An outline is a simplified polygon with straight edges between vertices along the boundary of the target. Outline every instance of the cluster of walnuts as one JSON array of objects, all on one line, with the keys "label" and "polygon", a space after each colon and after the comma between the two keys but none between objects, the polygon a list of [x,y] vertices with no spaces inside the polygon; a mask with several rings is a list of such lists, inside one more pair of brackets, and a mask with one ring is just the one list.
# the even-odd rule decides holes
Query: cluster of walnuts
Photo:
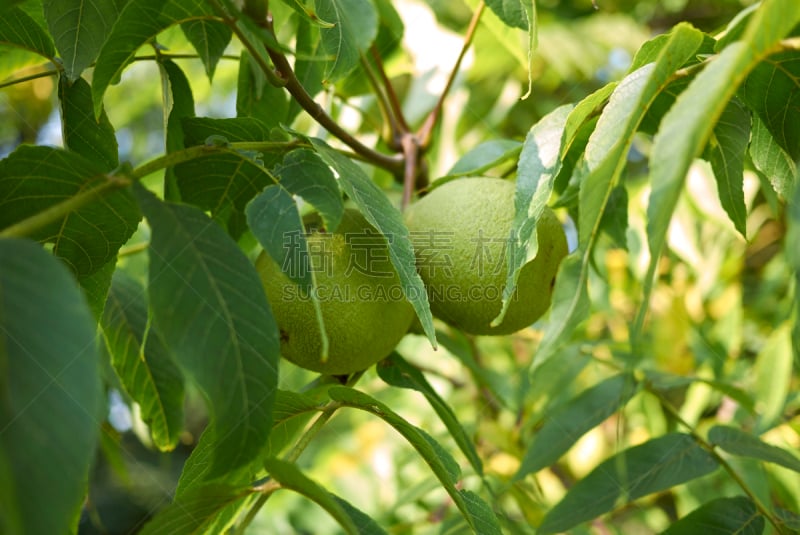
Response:
[{"label": "cluster of walnuts", "polygon": [[[538,254],[521,269],[516,289],[504,318],[497,326],[490,325],[500,312],[507,271],[505,252],[514,218],[515,183],[507,180],[483,177],[454,179],[435,189],[407,208],[404,216],[416,257],[416,268],[425,285],[433,316],[466,333],[480,335],[500,335],[512,333],[533,324],[549,307],[554,281],[560,263],[567,253],[566,238],[559,220],[546,208],[537,224]],[[389,259],[386,241],[382,238],[361,243],[348,237],[378,235],[357,209],[347,209],[336,232],[325,232],[316,213],[306,219],[308,250],[324,252],[311,257],[318,303],[304,295],[266,252],[261,252],[256,265],[280,331],[282,355],[299,366],[325,374],[341,375],[363,370],[387,356],[412,326],[416,317],[411,305],[401,292],[400,280]],[[322,344],[315,306],[320,308],[329,341],[327,360],[321,358]]]}]

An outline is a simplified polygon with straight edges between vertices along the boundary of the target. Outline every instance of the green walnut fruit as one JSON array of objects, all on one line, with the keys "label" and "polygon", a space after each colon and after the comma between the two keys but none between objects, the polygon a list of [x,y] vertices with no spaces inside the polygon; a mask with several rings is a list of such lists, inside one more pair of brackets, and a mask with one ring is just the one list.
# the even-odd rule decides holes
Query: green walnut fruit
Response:
[{"label": "green walnut fruit", "polygon": [[390,260],[386,240],[356,210],[346,209],[340,225],[333,233],[325,231],[321,217],[315,213],[304,218],[310,265],[316,280],[315,294],[318,298],[329,342],[329,353],[326,362],[321,359],[322,344],[313,299],[285,275],[275,261],[265,251],[257,258],[256,266],[280,331],[282,356],[303,368],[330,375],[348,374],[365,369],[387,356],[406,333],[415,315],[412,307],[405,297],[396,272]]},{"label": "green walnut fruit", "polygon": [[405,215],[417,259],[417,269],[427,289],[432,312],[436,317],[467,333],[479,335],[499,335],[513,333],[533,323],[548,309],[559,264],[568,251],[565,234],[559,221],[550,209],[546,208],[537,224],[538,254],[521,269],[516,290],[503,321],[494,327],[489,324],[500,313],[507,272],[505,253],[514,217],[515,183],[506,180],[483,177],[472,177],[453,180],[437,188],[410,206]]}]

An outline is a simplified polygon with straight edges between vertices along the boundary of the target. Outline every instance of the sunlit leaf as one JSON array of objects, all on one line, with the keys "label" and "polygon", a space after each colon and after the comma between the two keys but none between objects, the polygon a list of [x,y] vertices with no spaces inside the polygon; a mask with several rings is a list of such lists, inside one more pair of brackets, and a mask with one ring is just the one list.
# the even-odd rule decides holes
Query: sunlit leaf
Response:
[{"label": "sunlit leaf", "polygon": [[527,135],[519,157],[515,196],[515,214],[510,233],[506,251],[507,271],[503,294],[502,307],[497,317],[492,320],[491,325],[500,325],[515,294],[520,271],[526,263],[536,257],[538,250],[537,223],[547,204],[553,190],[554,182],[560,168],[560,156],[566,122],[573,105],[563,105],[547,115],[530,129]]},{"label": "sunlit leaf", "polygon": [[652,148],[651,169],[652,192],[649,199],[647,232],[651,259],[645,281],[643,304],[640,308],[633,329],[635,338],[640,333],[648,307],[654,276],[665,242],[670,219],[680,196],[688,169],[707,142],[717,121],[745,78],[770,52],[773,46],[800,21],[800,6],[793,0],[765,0],[753,15],[741,40],[727,47],[692,80],[663,119]]},{"label": "sunlit leaf", "polygon": [[149,248],[149,301],[153,316],[153,323],[185,373],[191,378],[206,397],[217,439],[211,470],[212,475],[218,475],[252,462],[264,450],[272,422],[272,406],[276,391],[279,347],[278,330],[254,266],[228,235],[206,215],[195,207],[162,202],[137,184],[137,196],[153,232]]},{"label": "sunlit leaf", "polygon": [[110,0],[42,0],[44,12],[50,32],[62,59],[67,78],[71,81],[77,80],[85,69],[95,60],[119,14],[118,3]]},{"label": "sunlit leaf", "polygon": [[527,12],[524,3],[525,0],[487,0],[486,4],[506,25],[524,30],[528,30],[529,26]]},{"label": "sunlit leaf", "polygon": [[[357,535],[361,532],[348,511],[356,510],[351,506],[347,509],[328,491],[303,473],[295,464],[275,459],[265,460],[265,466],[271,477],[280,484],[282,488],[293,490],[306,497],[321,507],[349,534]],[[360,519],[369,518],[362,514]]]},{"label": "sunlit leaf", "polygon": [[115,258],[118,250],[133,235],[141,216],[133,196],[127,189],[121,189],[106,175],[102,166],[75,153],[50,147],[22,145],[6,158],[0,161],[0,228],[4,228],[39,213],[84,191],[97,187],[108,187],[109,191],[116,188],[114,192],[108,192],[58,221],[40,228],[31,236],[41,241],[55,244],[52,251],[66,262],[80,278],[90,275]]},{"label": "sunlit leaf", "polygon": [[800,459],[783,448],[765,443],[758,438],[738,428],[730,426],[716,425],[709,432],[708,437],[710,442],[718,446],[727,452],[734,455],[749,457],[780,465],[800,473]]},{"label": "sunlit leaf", "polygon": [[615,508],[644,496],[675,486],[711,473],[718,468],[717,461],[689,435],[672,433],[649,441],[621,452],[603,462],[569,489],[565,497],[547,513],[537,533],[546,534],[566,531],[582,523],[609,512]]},{"label": "sunlit leaf", "polygon": [[114,274],[111,288],[101,322],[107,342],[112,364],[124,388],[134,401],[139,404],[143,421],[148,424],[154,444],[161,450],[169,451],[177,445],[183,426],[183,414],[184,390],[182,377],[158,332],[148,329],[146,289],[121,270]]},{"label": "sunlit leaf", "polygon": [[738,231],[746,238],[746,221],[747,215],[744,197],[743,184],[744,162],[750,137],[750,115],[741,103],[734,98],[725,109],[714,129],[712,136],[713,145],[710,152],[710,161],[716,180],[720,202]]},{"label": "sunlit leaf", "polygon": [[764,432],[780,422],[791,386],[793,361],[791,323],[787,321],[773,330],[757,357],[753,369],[754,385],[756,404],[756,409],[760,416],[756,427],[758,432]]},{"label": "sunlit leaf", "polygon": [[569,331],[583,320],[588,310],[588,295],[586,289],[592,252],[611,195],[627,162],[627,155],[633,141],[633,137],[651,104],[670,81],[672,74],[692,57],[703,41],[702,33],[687,24],[680,24],[671,31],[669,40],[655,60],[630,74],[615,87],[588,141],[585,151],[584,161],[580,168],[579,213],[579,249],[574,258],[565,263],[556,279],[551,316],[556,319],[547,325],[544,339],[536,355],[536,362],[540,363],[551,357]]},{"label": "sunlit leaf", "polygon": [[515,478],[519,479],[530,473],[535,472],[553,464],[573,446],[584,434],[600,424],[610,416],[623,407],[638,390],[638,386],[630,375],[617,375],[598,384],[582,392],[576,397],[561,405],[547,411],[541,426],[535,431]]},{"label": "sunlit leaf", "polygon": [[762,535],[766,520],[760,515],[752,501],[743,495],[738,497],[720,498],[709,501],[672,524],[662,535]]},{"label": "sunlit leaf", "polygon": [[797,164],[775,140],[764,124],[758,117],[753,116],[752,133],[749,151],[755,166],[768,180],[775,192],[784,198],[789,198],[793,190],[797,168]]},{"label": "sunlit leaf", "polygon": [[494,515],[488,516],[486,512],[492,510],[476,495],[470,494],[467,500],[455,486],[455,478],[458,465],[452,457],[429,435],[404,419],[384,404],[368,395],[351,388],[335,386],[328,391],[331,399],[344,405],[364,410],[381,418],[401,434],[417,451],[429,466],[472,528],[477,530],[476,519],[480,519],[482,532],[488,535],[501,533],[499,525]]},{"label": "sunlit leaf", "polygon": [[21,533],[75,533],[77,517],[85,499],[87,474],[94,457],[103,408],[95,325],[85,300],[69,271],[35,242],[15,239],[0,239],[0,367],[3,371],[0,378],[0,472],[4,474],[0,488],[0,510],[12,518],[3,520],[19,527]]},{"label": "sunlit leaf", "polygon": [[323,47],[333,58],[330,62],[326,71],[325,75],[327,82],[334,82],[339,80],[349,73],[358,65],[360,54],[368,48],[377,36],[378,22],[377,12],[373,4],[368,0],[316,0],[317,12],[320,18],[332,24],[331,27],[320,28],[321,42]]},{"label": "sunlit leaf", "polygon": [[389,384],[397,387],[413,389],[423,394],[442,421],[459,448],[479,475],[483,474],[482,462],[470,437],[466,432],[453,411],[447,403],[433,388],[419,369],[415,368],[398,354],[394,353],[377,365],[377,370],[380,377]]}]

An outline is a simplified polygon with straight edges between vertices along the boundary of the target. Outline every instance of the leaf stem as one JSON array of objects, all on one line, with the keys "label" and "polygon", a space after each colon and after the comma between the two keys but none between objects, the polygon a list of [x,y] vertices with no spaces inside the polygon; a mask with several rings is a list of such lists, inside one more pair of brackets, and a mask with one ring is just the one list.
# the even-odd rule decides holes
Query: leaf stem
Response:
[{"label": "leaf stem", "polygon": [[14,78],[4,82],[0,83],[0,89],[21,83],[41,78],[58,75],[60,71],[57,69],[53,69],[44,71],[18,78]]},{"label": "leaf stem", "polygon": [[440,117],[444,103],[447,97],[466,54],[471,45],[481,17],[485,7],[485,1],[481,0],[476,9],[471,20],[465,36],[463,46],[451,71],[445,87],[440,96],[436,104],[424,121],[417,133],[420,148],[424,150],[428,148],[432,140],[432,133]]},{"label": "leaf stem", "polygon": [[102,182],[63,201],[53,205],[0,231],[0,238],[19,237],[26,237],[31,235],[41,228],[60,220],[71,213],[94,201],[109,191],[120,189],[131,185],[131,179],[125,176],[111,175],[100,175],[104,178]]},{"label": "leaf stem", "polygon": [[285,55],[278,51],[268,48],[268,52],[280,76],[286,81],[285,87],[299,105],[319,124],[369,162],[394,172],[400,171],[403,167],[402,159],[384,154],[366,146],[340,126],[308,93],[297,78]]},{"label": "leaf stem", "polygon": [[306,145],[302,142],[293,139],[292,141],[234,142],[221,145],[199,145],[190,147],[167,154],[150,161],[134,169],[131,173],[131,177],[138,180],[156,171],[195,159],[213,153],[244,151],[281,151]]}]

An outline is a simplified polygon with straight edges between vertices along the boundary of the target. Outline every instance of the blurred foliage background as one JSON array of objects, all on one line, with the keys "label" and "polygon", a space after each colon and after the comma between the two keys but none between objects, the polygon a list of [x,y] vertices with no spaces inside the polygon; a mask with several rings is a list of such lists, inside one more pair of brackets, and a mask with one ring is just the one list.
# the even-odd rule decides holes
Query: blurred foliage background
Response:
[{"label": "blurred foliage background", "polygon": [[[700,429],[712,423],[732,423],[750,429],[772,429],[766,439],[792,447],[800,447],[800,401],[792,372],[791,348],[779,347],[793,303],[790,270],[782,253],[785,225],[779,202],[759,187],[760,176],[748,171],[745,183],[749,211],[747,241],[737,234],[717,201],[713,178],[705,163],[694,166],[669,233],[670,254],[665,255],[653,299],[644,352],[628,352],[628,326],[635,313],[647,264],[644,230],[648,137],[642,134],[630,155],[621,202],[597,249],[591,291],[593,310],[590,320],[572,336],[573,343],[529,377],[527,371],[540,335],[535,328],[502,338],[469,338],[441,327],[442,348],[434,352],[422,336],[408,334],[397,351],[424,370],[473,438],[506,519],[508,533],[526,533],[573,483],[610,454],[676,428],[677,416]],[[684,20],[711,34],[720,31],[750,0],[538,0],[539,45],[532,60],[533,94],[524,100],[528,79],[525,33],[508,29],[487,11],[447,106],[431,156],[432,176],[443,175],[462,154],[482,141],[500,138],[521,140],[538,119],[562,103],[577,101],[625,73],[642,42]],[[319,483],[348,498],[393,533],[458,533],[463,527],[448,525],[448,498],[413,450],[385,424],[359,411],[340,411],[299,460]],[[180,448],[167,455],[152,448],[136,408],[114,384],[114,373],[109,369],[109,415],[79,533],[134,534],[147,518],[170,501],[182,465],[202,431],[206,417],[196,392],[188,397],[187,428]],[[384,59],[411,121],[419,121],[434,103],[459,50],[476,0],[395,0],[405,31],[384,37]],[[553,406],[618,371],[627,361],[665,375],[660,393],[671,400],[677,414],[670,414],[652,392],[640,391],[627,406],[578,441],[556,465],[512,485],[509,480],[519,466],[527,439]],[[0,73],[0,157],[22,142],[61,144],[54,76],[24,53],[15,51],[14,71]],[[105,106],[120,142],[120,159],[140,163],[163,153],[161,87],[150,47],[124,73],[122,83],[109,89]],[[609,524],[595,527],[598,533],[655,533],[712,495],[737,493],[730,482],[704,477],[675,492],[657,495],[618,512]],[[210,83],[199,59],[176,59],[191,80],[198,116],[235,117],[238,50],[235,40]],[[247,532],[320,535],[337,531],[325,513],[296,494],[279,492],[265,506]],[[329,88],[317,97],[341,123],[374,143],[382,120],[365,84]],[[371,369],[359,385],[448,446],[453,440],[424,399],[416,392],[388,387]],[[800,510],[800,482],[786,469],[738,461],[747,484],[792,510]],[[144,278],[146,258],[140,254],[146,235],[138,233],[121,259],[127,272]],[[304,388],[315,376],[282,362],[281,387],[290,391]],[[177,28],[158,38],[164,53],[190,56],[193,51]],[[756,422],[743,407],[735,388],[757,393],[763,418]],[[683,376],[732,385],[728,395],[704,382],[675,380]],[[391,179],[376,172],[375,178],[387,188],[397,190]],[[308,117],[299,117],[298,127],[314,130]],[[790,414],[780,412],[788,395]],[[288,11],[280,21],[292,24]]]}]

